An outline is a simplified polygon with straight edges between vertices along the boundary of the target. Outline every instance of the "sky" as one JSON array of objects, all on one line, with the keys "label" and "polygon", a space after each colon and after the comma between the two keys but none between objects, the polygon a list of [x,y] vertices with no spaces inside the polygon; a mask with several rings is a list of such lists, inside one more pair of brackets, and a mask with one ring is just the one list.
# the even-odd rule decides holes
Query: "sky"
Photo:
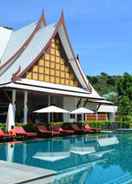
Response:
[{"label": "sky", "polygon": [[97,75],[102,72],[107,73],[111,75],[120,75],[125,72],[132,73],[132,0],[55,0],[1,0],[0,7],[0,26],[8,26],[17,29],[25,25],[37,20],[40,16],[43,8],[45,13],[46,19],[48,24],[56,22],[59,18],[62,9],[63,9],[65,17],[66,24],[72,45],[76,54],[79,54],[81,64],[86,74],[91,75]]}]

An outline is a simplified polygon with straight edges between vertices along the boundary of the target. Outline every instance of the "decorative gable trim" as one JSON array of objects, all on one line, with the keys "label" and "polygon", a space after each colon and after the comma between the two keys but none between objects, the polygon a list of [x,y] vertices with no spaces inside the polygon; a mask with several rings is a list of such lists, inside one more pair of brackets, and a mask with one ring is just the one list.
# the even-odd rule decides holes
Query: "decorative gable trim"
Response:
[{"label": "decorative gable trim", "polygon": [[[33,68],[32,67],[40,58],[47,50],[51,43],[51,40],[55,37],[58,32],[59,29],[62,25],[64,28],[64,30],[68,43],[72,53],[73,58],[72,59],[74,63],[75,61],[75,64],[81,78],[82,82],[80,82],[80,80],[78,76],[76,75],[78,79],[81,84],[82,87],[86,89],[90,92],[92,91],[92,90],[85,75],[82,70],[80,64],[77,60],[76,58],[70,42],[66,28],[65,24],[63,11],[62,10],[61,15],[57,24],[56,25],[55,29],[51,37],[47,43],[38,55],[24,70],[19,73],[17,77],[19,76],[19,78],[22,78],[25,73],[31,69],[29,68]],[[41,17],[40,22],[42,21],[41,19],[45,18],[43,17],[45,16]],[[84,84],[84,85],[82,84],[83,82]],[[40,26],[40,23],[39,24]]]},{"label": "decorative gable trim", "polygon": [[86,86],[87,86],[87,88],[91,93],[92,90],[89,84],[88,85],[88,81],[86,77],[81,68],[80,63],[79,61],[78,63],[79,59],[78,61],[73,50],[69,37],[67,29],[65,25],[64,14],[62,10],[61,17],[61,22],[63,25],[64,29],[67,39],[68,42],[71,50],[72,51],[73,59],[71,59],[75,61],[79,71],[80,71],[80,73],[84,81]]}]

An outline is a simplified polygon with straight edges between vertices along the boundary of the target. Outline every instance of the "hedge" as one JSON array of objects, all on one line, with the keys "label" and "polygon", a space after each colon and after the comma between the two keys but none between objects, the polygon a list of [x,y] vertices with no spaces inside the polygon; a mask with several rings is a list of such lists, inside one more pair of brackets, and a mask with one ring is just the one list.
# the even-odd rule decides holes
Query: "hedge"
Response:
[{"label": "hedge", "polygon": [[[85,121],[85,124],[89,124],[90,126],[94,128],[109,129],[124,128],[132,128],[132,122],[125,122],[123,121],[119,122],[115,122],[113,123],[109,121]],[[16,126],[22,126],[25,130],[30,131],[36,131],[36,129],[33,123],[29,123],[26,125],[25,125],[21,123],[16,123]],[[4,130],[5,132],[6,128],[6,124],[4,123],[0,123],[0,129]],[[63,125],[63,122],[53,122],[53,124],[51,125],[55,126],[59,126]]]},{"label": "hedge", "polygon": [[85,122],[85,123],[90,125],[91,127],[105,129],[110,129],[125,128],[131,128],[132,127],[132,123],[128,122],[125,122],[121,121],[123,122],[118,122],[104,121],[90,121],[88,122],[89,121]]}]

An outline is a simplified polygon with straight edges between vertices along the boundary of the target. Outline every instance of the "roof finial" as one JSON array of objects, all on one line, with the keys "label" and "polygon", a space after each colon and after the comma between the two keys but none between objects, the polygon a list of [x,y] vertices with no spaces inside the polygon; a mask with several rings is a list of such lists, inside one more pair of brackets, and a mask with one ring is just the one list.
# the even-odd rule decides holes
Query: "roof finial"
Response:
[{"label": "roof finial", "polygon": [[40,19],[40,21],[44,24],[42,25],[46,25],[46,21],[45,16],[44,9],[42,9],[42,13]]},{"label": "roof finial", "polygon": [[64,23],[64,13],[63,8],[61,11],[60,22],[63,23]]},{"label": "roof finial", "polygon": [[64,26],[64,17],[63,8],[61,11],[61,14],[58,21],[57,26],[60,26],[62,23]]},{"label": "roof finial", "polygon": [[44,16],[44,9],[43,7],[41,16]]}]

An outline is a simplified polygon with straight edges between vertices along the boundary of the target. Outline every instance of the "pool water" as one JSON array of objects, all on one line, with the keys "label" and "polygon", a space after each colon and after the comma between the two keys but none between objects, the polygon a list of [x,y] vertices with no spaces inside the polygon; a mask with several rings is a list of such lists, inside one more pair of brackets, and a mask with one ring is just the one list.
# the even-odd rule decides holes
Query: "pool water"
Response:
[{"label": "pool water", "polygon": [[128,184],[132,183],[132,134],[127,134],[108,135],[102,136],[91,136],[87,135],[79,136],[74,136],[70,137],[49,139],[32,141],[27,141],[23,143],[15,144],[7,143],[9,144],[0,144],[0,160],[5,160],[10,162],[14,162],[37,167],[44,168],[56,171],[57,175],[53,179],[52,184],[107,184]]}]

